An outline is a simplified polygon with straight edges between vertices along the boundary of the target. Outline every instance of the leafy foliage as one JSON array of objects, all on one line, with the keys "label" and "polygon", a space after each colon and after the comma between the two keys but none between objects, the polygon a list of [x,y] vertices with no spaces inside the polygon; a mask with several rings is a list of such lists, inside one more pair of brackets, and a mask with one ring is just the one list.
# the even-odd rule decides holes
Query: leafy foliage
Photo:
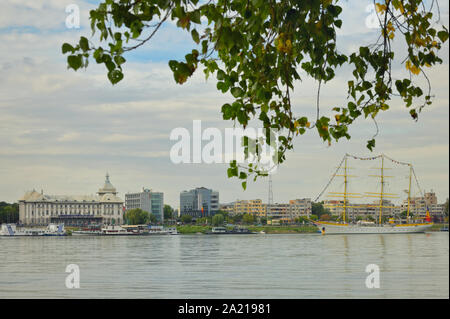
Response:
[{"label": "leafy foliage", "polygon": [[125,217],[127,223],[133,225],[144,224],[148,223],[151,219],[150,218],[151,213],[150,215],[148,212],[138,208],[134,209],[131,209],[126,212]]},{"label": "leafy foliage", "polygon": [[255,220],[253,215],[251,214],[244,214],[242,218],[243,223],[246,224],[252,224],[254,221]]},{"label": "leafy foliage", "polygon": [[169,205],[165,204],[163,209],[164,213],[164,219],[169,219],[173,218],[173,214],[174,212],[173,208]]},{"label": "leafy foliage", "polygon": [[312,214],[318,217],[319,219],[322,215],[326,214],[330,216],[331,216],[331,213],[329,209],[325,208],[321,202],[317,202],[319,203],[312,203]]},{"label": "leafy foliage", "polygon": [[186,215],[182,215],[181,218],[182,223],[187,224],[185,223],[190,223],[192,220],[192,216],[188,215],[184,214]]},{"label": "leafy foliage", "polygon": [[223,215],[221,214],[215,214],[212,218],[212,224],[215,226],[219,226],[223,225],[224,221],[225,220]]},{"label": "leafy foliage", "polygon": [[3,223],[17,223],[19,220],[19,207],[17,203],[11,204],[9,204],[5,202],[0,202],[0,224]]},{"label": "leafy foliage", "polygon": [[[433,8],[437,8],[435,1],[410,0],[386,0],[375,4],[381,32],[377,40],[370,46],[361,46],[348,56],[337,50],[336,32],[342,25],[340,0],[311,0],[307,1],[289,0],[222,0],[201,2],[197,0],[104,0],[90,15],[92,33],[99,34],[100,43],[107,43],[107,47],[94,45],[94,41],[82,36],[75,46],[64,42],[61,53],[68,54],[67,60],[69,68],[76,70],[88,66],[90,56],[99,64],[105,65],[110,83],[115,84],[123,79],[122,67],[125,53],[138,48],[148,42],[167,20],[173,20],[179,28],[190,33],[196,48],[186,55],[184,61],[170,60],[169,66],[177,83],[184,84],[202,64],[206,78],[214,74],[218,80],[217,89],[223,93],[230,92],[234,100],[224,104],[221,109],[224,120],[231,120],[245,128],[251,119],[257,119],[264,128],[279,131],[278,142],[277,163],[283,163],[287,151],[293,149],[293,138],[314,129],[323,141],[329,144],[342,138],[350,139],[349,126],[361,116],[375,120],[378,113],[389,109],[394,96],[401,97],[412,118],[416,121],[421,110],[432,102],[431,85],[425,90],[416,84],[416,77],[421,75],[428,81],[425,69],[441,63],[438,53],[450,35],[444,25],[438,30],[433,27]],[[335,78],[336,69],[347,65],[353,70],[352,77],[348,79],[348,104],[333,106],[334,117],[320,116],[320,91],[323,84]],[[294,114],[291,97],[296,81],[305,80],[300,77],[301,72],[318,83],[316,119],[310,119],[300,114]],[[257,166],[242,166],[232,162],[227,176],[242,179],[245,190],[247,178],[268,175]],[[403,62],[410,75],[406,78],[395,78],[391,68],[395,56],[391,45],[394,40],[407,52]],[[367,143],[367,148],[373,150],[378,129]],[[267,141],[258,141],[259,147],[253,152],[259,154],[264,143],[270,143],[270,136],[267,132]],[[250,149],[245,144],[246,156]]]}]

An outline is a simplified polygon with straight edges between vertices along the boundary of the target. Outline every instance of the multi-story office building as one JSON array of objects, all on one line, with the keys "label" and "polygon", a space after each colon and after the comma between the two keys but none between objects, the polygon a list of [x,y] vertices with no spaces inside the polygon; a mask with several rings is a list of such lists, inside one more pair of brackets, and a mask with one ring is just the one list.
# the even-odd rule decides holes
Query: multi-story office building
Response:
[{"label": "multi-story office building", "polygon": [[312,203],[310,198],[305,198],[301,199],[289,200],[289,212],[291,219],[294,219],[302,216],[304,217],[308,217],[311,215],[312,211]]},{"label": "multi-story office building", "polygon": [[234,203],[232,202],[233,203],[220,204],[219,206],[219,210],[228,213],[230,215],[234,215]]},{"label": "multi-story office building", "polygon": [[158,222],[164,222],[164,197],[163,193],[159,192],[154,192],[151,190],[143,188],[141,192],[135,193],[129,193],[125,194],[125,206],[127,210],[138,208],[153,214],[157,219]]},{"label": "multi-story office building", "polygon": [[85,225],[93,223],[100,224],[123,224],[123,200],[117,196],[117,191],[111,183],[107,173],[104,186],[98,190],[97,195],[72,196],[68,195],[52,195],[44,194],[43,190],[40,193],[34,190],[27,192],[19,201],[19,218],[20,222],[26,225],[45,225],[52,222],[58,223],[63,222],[67,226],[76,226]]},{"label": "multi-story office building", "polygon": [[194,217],[202,217],[211,216],[215,214],[219,209],[219,193],[210,189],[203,187],[202,187],[187,191],[180,192],[180,215],[188,214]]},{"label": "multi-story office building", "polygon": [[277,203],[273,204],[266,208],[267,212],[267,218],[274,220],[278,220],[282,222],[291,222],[295,221],[298,217],[309,217],[312,212],[312,206],[311,199],[306,198],[302,199],[289,200],[289,203]]},{"label": "multi-story office building", "polygon": [[230,206],[225,206],[224,208],[229,211],[231,215],[242,214],[250,214],[255,216],[256,217],[261,217],[265,216],[266,212],[266,205],[262,203],[262,199],[256,199],[254,200],[238,200],[230,204],[227,204]]},{"label": "multi-story office building", "polygon": [[270,219],[274,219],[286,222],[290,220],[290,213],[289,215],[290,209],[290,205],[287,203],[273,203],[275,204],[267,205],[267,218]]},{"label": "multi-story office building", "polygon": [[285,221],[292,221],[301,216],[310,216],[312,208],[311,203],[311,199],[306,198],[304,199],[300,199],[290,200],[289,203],[273,204],[268,209],[268,205],[263,203],[261,199],[247,200],[239,200],[232,203],[221,205],[221,210],[228,212],[230,215],[243,214],[250,214],[256,217],[267,217],[273,219],[279,219]]},{"label": "multi-story office building", "polygon": [[[430,213],[430,215],[439,219],[443,218],[444,210],[444,204],[437,204],[437,198],[434,192],[433,191],[425,193],[423,197],[411,197],[409,202],[410,214],[417,217],[425,218],[427,209]],[[406,211],[408,207],[408,200],[404,200],[402,204],[402,211]]]},{"label": "multi-story office building", "polygon": [[219,201],[219,192],[215,191],[212,191],[211,194],[211,211],[215,213],[218,211],[220,206]]}]

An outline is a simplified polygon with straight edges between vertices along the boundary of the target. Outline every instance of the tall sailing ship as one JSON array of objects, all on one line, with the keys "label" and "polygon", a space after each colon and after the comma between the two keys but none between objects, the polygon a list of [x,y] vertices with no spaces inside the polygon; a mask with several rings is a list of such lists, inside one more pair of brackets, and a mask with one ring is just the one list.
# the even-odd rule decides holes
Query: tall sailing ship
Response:
[{"label": "tall sailing ship", "polygon": [[[412,164],[408,163],[399,162],[390,158],[383,154],[375,157],[367,158],[356,157],[352,155],[346,154],[340,164],[336,172],[332,177],[327,187],[336,176],[344,178],[344,192],[329,192],[330,196],[339,197],[339,204],[335,205],[326,205],[326,207],[332,207],[340,209],[341,215],[338,222],[318,221],[312,221],[318,227],[322,234],[387,234],[410,233],[417,233],[424,232],[433,225],[427,208],[427,211],[425,220],[418,220],[410,215],[411,183],[413,173],[414,173]],[[390,218],[387,223],[383,223],[383,209],[390,208],[394,206],[386,206],[386,200],[396,198],[394,193],[385,193],[385,180],[391,176],[385,176],[385,159],[401,165],[405,165],[409,167],[409,182],[406,220]],[[348,174],[348,157],[361,160],[370,160],[381,159],[381,164],[380,171],[380,175],[371,175],[369,176],[380,178],[381,186],[379,192],[367,192],[363,195],[359,193],[349,193],[348,188],[349,178],[354,176]],[[375,222],[359,221],[350,221],[348,209],[358,207],[349,203],[350,198],[363,198],[361,197],[377,198],[378,205],[365,205],[365,207],[372,207],[377,208],[378,212],[377,220]],[[337,174],[342,170],[343,174]]]}]

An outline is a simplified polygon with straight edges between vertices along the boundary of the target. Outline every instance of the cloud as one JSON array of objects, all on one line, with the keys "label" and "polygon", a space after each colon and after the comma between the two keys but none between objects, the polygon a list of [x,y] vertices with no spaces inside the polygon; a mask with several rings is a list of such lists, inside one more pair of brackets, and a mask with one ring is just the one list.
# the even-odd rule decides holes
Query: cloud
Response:
[{"label": "cloud", "polygon": [[116,134],[111,134],[113,135],[108,135],[101,138],[100,140],[101,142],[112,143],[122,142],[139,141],[146,140],[147,138],[148,137],[138,135],[134,135]]},{"label": "cloud", "polygon": [[57,139],[59,142],[63,142],[72,141],[76,140],[80,138],[80,133],[76,132],[68,132],[70,133],[65,133],[60,137]]},{"label": "cloud", "polygon": [[[223,129],[234,125],[233,121],[222,121],[221,105],[232,100],[230,95],[218,92],[213,77],[206,81],[200,69],[185,85],[177,85],[167,64],[168,60],[181,58],[193,48],[189,34],[168,24],[151,44],[128,56],[124,67],[125,79],[113,87],[107,79],[105,68],[92,61],[88,69],[76,72],[67,69],[66,57],[61,54],[61,45],[65,42],[75,43],[80,35],[90,35],[87,11],[95,5],[85,1],[9,1],[4,2],[0,16],[0,157],[0,200],[14,201],[21,197],[24,191],[33,187],[50,193],[71,194],[94,193],[103,182],[105,172],[110,171],[113,183],[121,193],[138,190],[143,186],[165,192],[165,201],[177,207],[180,190],[203,186],[219,190],[222,203],[241,198],[260,198],[267,201],[267,179],[248,184],[246,193],[241,191],[240,181],[227,179],[225,164],[209,165],[203,164],[175,165],[170,161],[169,150],[175,142],[169,140],[171,129],[183,126],[192,132],[192,120],[201,119],[203,128],[212,127]],[[413,162],[425,189],[433,188],[442,202],[448,195],[448,102],[448,52],[444,57],[445,64],[429,71],[436,102],[423,110],[417,123],[413,121],[400,100],[396,100],[391,110],[379,114],[378,121],[380,132],[377,138],[376,152],[383,152],[397,159]],[[294,198],[315,197],[327,182],[335,167],[346,152],[363,156],[369,155],[364,143],[376,132],[373,120],[359,119],[351,129],[352,139],[329,147],[321,141],[314,130],[295,140],[295,149],[287,154],[287,159],[274,176],[274,200],[279,203]],[[360,43],[369,43],[375,31],[362,27],[367,13],[365,9],[368,2],[344,2],[344,23],[339,42],[345,52],[355,49]],[[330,115],[332,106],[345,103],[347,78],[351,70],[341,68],[336,79],[322,87],[321,115]],[[296,84],[293,95],[294,111],[314,119],[317,83],[306,78]],[[77,3],[81,10],[81,29],[67,29],[64,25],[66,15],[65,8],[68,3]],[[448,4],[441,5],[442,21],[448,25]],[[402,66],[395,67],[403,72]]]}]

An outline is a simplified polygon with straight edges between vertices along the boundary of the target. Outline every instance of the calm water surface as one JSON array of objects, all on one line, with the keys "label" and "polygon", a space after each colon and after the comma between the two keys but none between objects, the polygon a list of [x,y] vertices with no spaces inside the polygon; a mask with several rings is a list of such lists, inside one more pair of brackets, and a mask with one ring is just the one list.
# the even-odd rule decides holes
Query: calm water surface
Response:
[{"label": "calm water surface", "polygon": [[[312,234],[215,236],[193,235],[134,237],[84,237],[0,238],[0,298],[335,298],[449,298],[449,233],[427,233],[423,234],[366,235],[342,235],[324,236]],[[381,272],[379,289],[368,289],[365,285],[366,275],[365,269],[368,264],[378,264]],[[67,264],[77,264],[80,268],[80,289],[67,289],[65,285]]]}]

